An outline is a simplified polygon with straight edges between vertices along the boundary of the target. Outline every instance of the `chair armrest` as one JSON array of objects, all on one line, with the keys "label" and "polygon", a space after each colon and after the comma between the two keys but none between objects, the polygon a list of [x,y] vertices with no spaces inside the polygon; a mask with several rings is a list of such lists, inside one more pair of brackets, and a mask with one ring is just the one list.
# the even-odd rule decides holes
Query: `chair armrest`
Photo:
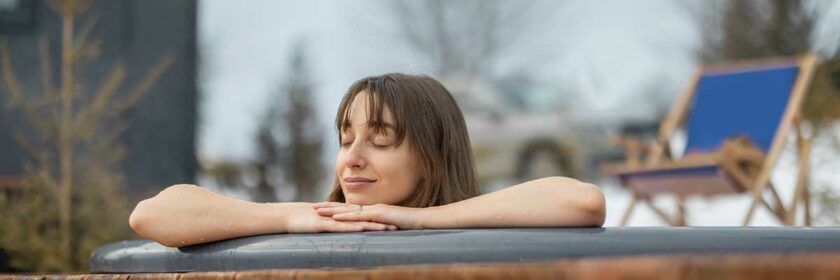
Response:
[{"label": "chair armrest", "polygon": [[625,164],[628,166],[632,166],[634,167],[639,165],[641,158],[642,148],[642,144],[641,140],[637,137],[629,136],[613,136],[610,141],[613,145],[617,146],[625,150],[626,154]]},{"label": "chair armrest", "polygon": [[637,137],[629,136],[619,136],[611,138],[611,142],[615,145],[625,149],[627,155],[625,162],[626,166],[631,167],[637,167],[641,165],[644,156],[644,166],[649,166],[654,165],[660,162],[664,159],[668,159],[664,144],[657,142],[652,142],[646,143]]}]

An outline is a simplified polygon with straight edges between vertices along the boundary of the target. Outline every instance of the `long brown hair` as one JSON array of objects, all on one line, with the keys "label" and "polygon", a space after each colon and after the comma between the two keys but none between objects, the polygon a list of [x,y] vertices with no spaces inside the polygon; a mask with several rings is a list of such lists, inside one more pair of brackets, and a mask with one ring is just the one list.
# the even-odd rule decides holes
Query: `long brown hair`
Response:
[{"label": "long brown hair", "polygon": [[[460,109],[448,90],[439,82],[429,77],[392,73],[383,75],[367,77],[354,83],[343,97],[338,110],[335,123],[341,144],[341,131],[349,126],[349,109],[355,97],[362,92],[367,92],[368,104],[367,121],[377,132],[385,129],[383,123],[383,109],[386,105],[393,114],[397,146],[408,136],[411,150],[419,158],[422,177],[414,193],[398,205],[413,207],[425,207],[442,205],[466,199],[478,195],[478,186],[473,155],[464,119]],[[345,197],[341,188],[337,175],[328,201],[345,202]]]}]

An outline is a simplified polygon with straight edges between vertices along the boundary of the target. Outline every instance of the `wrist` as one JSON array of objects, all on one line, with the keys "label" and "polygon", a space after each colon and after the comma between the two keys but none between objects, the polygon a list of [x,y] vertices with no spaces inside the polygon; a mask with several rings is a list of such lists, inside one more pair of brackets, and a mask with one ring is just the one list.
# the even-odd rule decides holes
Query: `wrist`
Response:
[{"label": "wrist", "polygon": [[442,227],[439,220],[441,208],[442,206],[431,206],[433,207],[418,208],[417,215],[416,229],[433,229]]},{"label": "wrist", "polygon": [[311,204],[307,203],[265,203],[263,211],[265,214],[265,222],[264,224],[268,226],[270,232],[275,233],[289,233],[295,214],[302,209],[306,210],[311,209]]}]

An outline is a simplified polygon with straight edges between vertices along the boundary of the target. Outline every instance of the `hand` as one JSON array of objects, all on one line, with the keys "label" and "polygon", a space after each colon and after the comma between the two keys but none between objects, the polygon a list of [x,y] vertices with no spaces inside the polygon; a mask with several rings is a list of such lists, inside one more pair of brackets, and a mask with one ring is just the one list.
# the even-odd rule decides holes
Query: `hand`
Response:
[{"label": "hand", "polygon": [[307,204],[302,207],[295,207],[289,210],[288,219],[286,229],[288,233],[302,233],[325,232],[348,232],[371,231],[380,231],[392,228],[396,229],[395,226],[375,222],[363,221],[338,221],[331,218],[320,215]]},{"label": "hand", "polygon": [[313,203],[313,207],[319,215],[326,217],[330,217],[336,221],[349,222],[370,222],[389,225],[388,230],[405,229],[421,229],[420,216],[422,209],[383,204],[367,205],[359,205],[346,203],[332,202]]}]

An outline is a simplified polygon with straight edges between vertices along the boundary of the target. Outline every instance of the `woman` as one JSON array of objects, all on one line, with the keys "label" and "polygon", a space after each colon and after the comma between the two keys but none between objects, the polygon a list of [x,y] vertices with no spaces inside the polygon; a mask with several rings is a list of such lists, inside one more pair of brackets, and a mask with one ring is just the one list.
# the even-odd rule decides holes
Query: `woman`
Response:
[{"label": "woman", "polygon": [[596,186],[565,177],[550,177],[527,182],[485,195],[479,195],[473,158],[464,119],[454,99],[440,83],[428,77],[397,74],[386,74],[362,79],[351,86],[341,102],[335,121],[341,147],[336,160],[336,179],[327,203],[254,203],[223,196],[192,185],[175,185],[138,204],[129,220],[131,227],[140,235],[168,246],[182,246],[243,236],[272,233],[345,232],[412,229],[515,227],[602,226],[605,216],[604,196]]}]

